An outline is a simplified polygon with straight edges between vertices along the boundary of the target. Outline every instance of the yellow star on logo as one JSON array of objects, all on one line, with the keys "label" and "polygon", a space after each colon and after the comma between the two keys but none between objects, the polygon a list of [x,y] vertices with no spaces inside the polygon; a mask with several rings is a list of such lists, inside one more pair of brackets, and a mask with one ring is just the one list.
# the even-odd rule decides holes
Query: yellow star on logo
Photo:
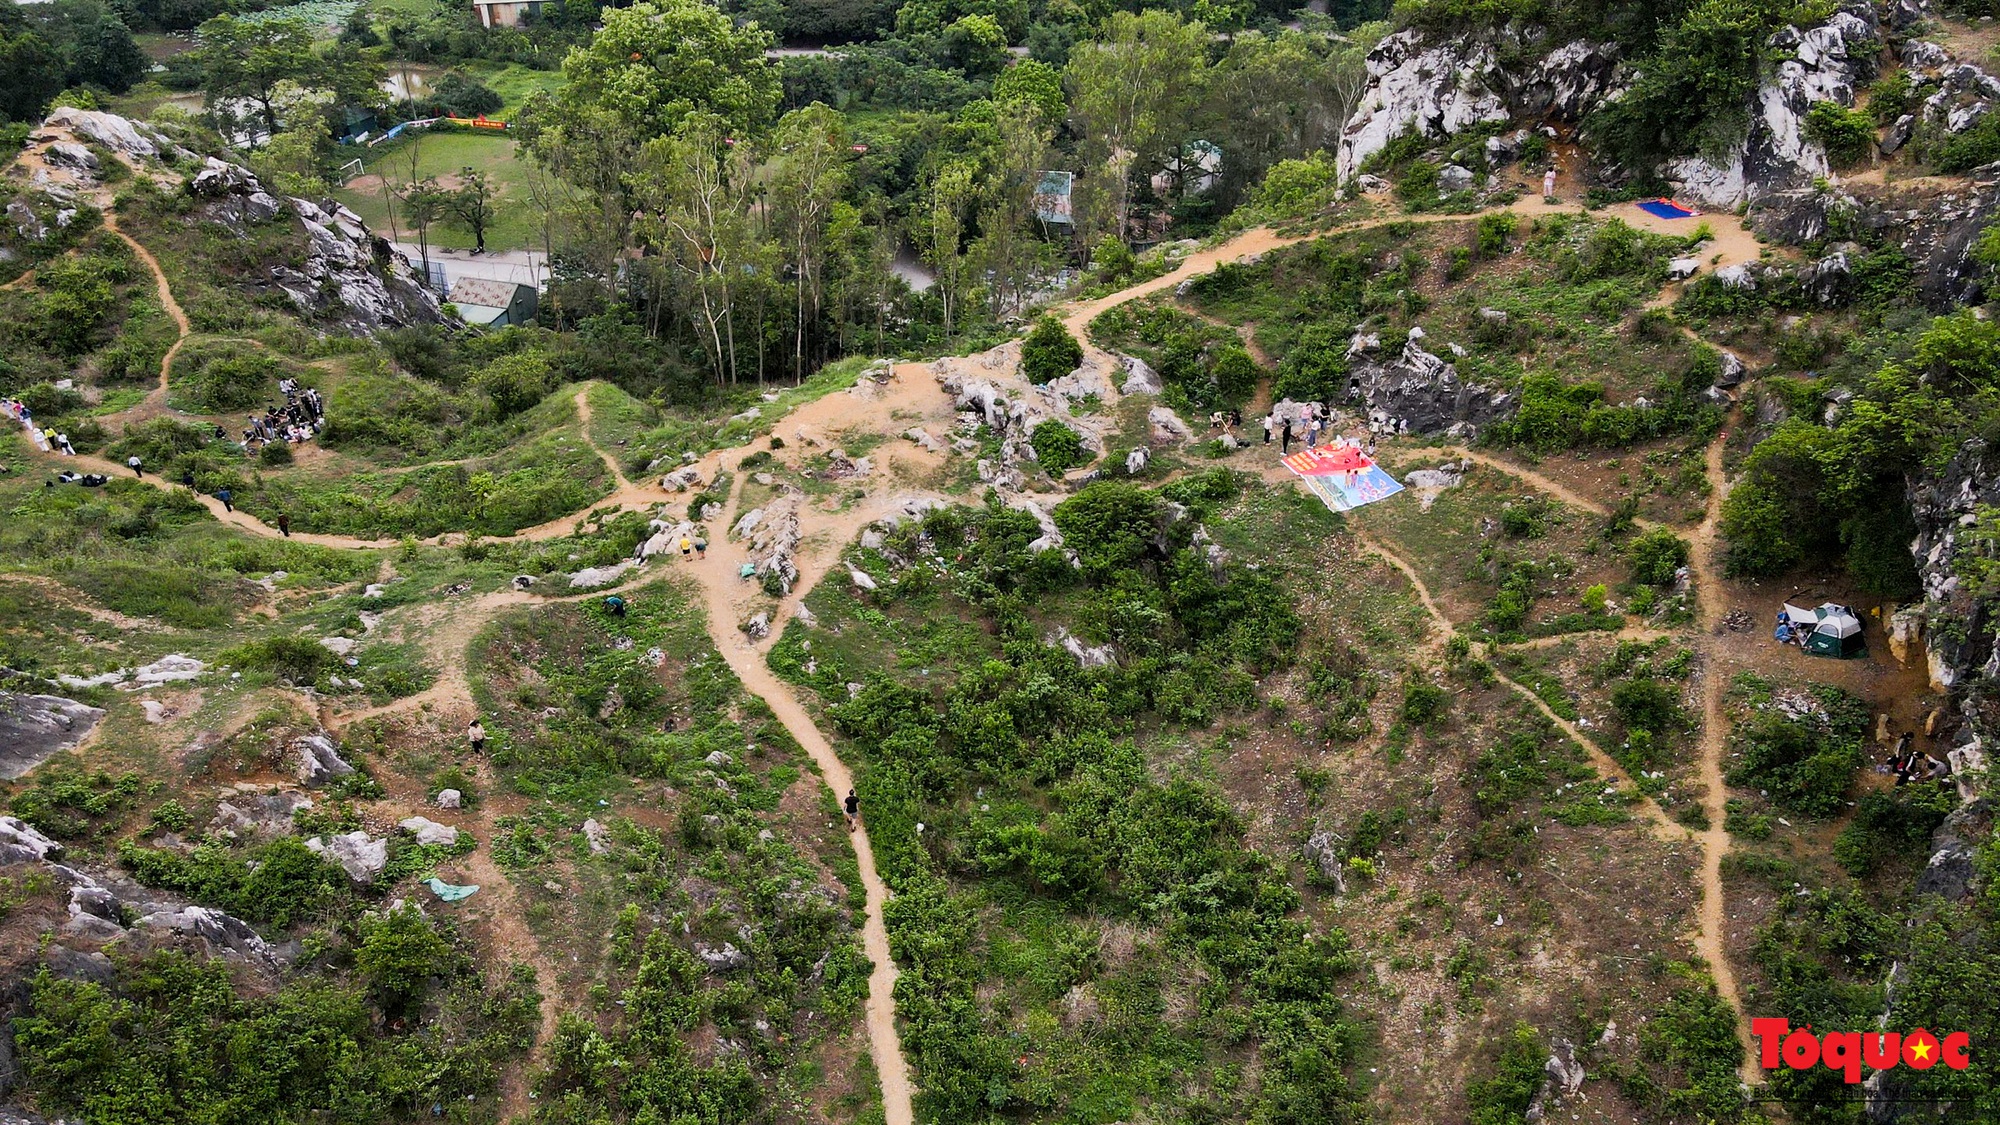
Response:
[{"label": "yellow star on logo", "polygon": [[1928,1061],[1933,1045],[1927,1041],[1919,1040],[1912,1045],[1912,1052],[1919,1060]]}]

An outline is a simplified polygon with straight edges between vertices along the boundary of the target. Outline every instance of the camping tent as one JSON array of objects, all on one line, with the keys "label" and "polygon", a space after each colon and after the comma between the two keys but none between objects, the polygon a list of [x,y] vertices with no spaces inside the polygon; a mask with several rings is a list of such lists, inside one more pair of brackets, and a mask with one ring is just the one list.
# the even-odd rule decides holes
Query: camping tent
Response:
[{"label": "camping tent", "polygon": [[1784,605],[1783,614],[1794,629],[1803,636],[1802,646],[1809,654],[1841,658],[1865,655],[1861,621],[1849,607],[1831,603],[1824,603],[1816,609],[1807,609],[1789,604]]}]

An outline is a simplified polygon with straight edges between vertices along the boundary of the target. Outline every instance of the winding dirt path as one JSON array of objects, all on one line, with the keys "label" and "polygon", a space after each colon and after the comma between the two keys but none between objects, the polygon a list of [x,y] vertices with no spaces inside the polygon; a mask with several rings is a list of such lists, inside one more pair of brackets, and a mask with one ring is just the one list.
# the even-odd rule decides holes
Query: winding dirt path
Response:
[{"label": "winding dirt path", "polygon": [[104,228],[123,241],[153,276],[157,298],[177,327],[177,338],[162,356],[156,385],[139,404],[100,419],[100,423],[143,420],[157,415],[165,410],[169,387],[169,376],[174,359],[191,336],[191,323],[173,294],[166,275],[155,257],[143,244],[119,227],[114,207],[109,199],[98,201]]},{"label": "winding dirt path", "polygon": [[1719,547],[1719,519],[1728,484],[1724,467],[1726,429],[1710,444],[1705,457],[1705,474],[1711,487],[1703,519],[1693,537],[1689,563],[1698,580],[1701,664],[1701,737],[1699,751],[1699,773],[1703,786],[1702,806],[1710,826],[1698,835],[1702,850],[1700,929],[1695,942],[1714,975],[1719,992],[1730,1003],[1736,1018],[1736,1032],[1743,1049],[1740,1075],[1747,1084],[1758,1085],[1766,1079],[1755,1057],[1749,1020],[1726,948],[1726,903],[1721,866],[1732,845],[1726,826],[1727,787],[1724,772],[1730,726],[1723,703],[1728,686],[1721,664],[1717,636],[1724,631],[1723,577]]},{"label": "winding dirt path", "polygon": [[[756,586],[736,578],[748,546],[712,535],[711,558],[686,566],[703,599],[711,639],[747,690],[763,698],[808,754],[837,798],[852,786],[852,776],[790,686],[776,679],[765,658],[772,640],[814,582],[824,577],[853,533],[911,494],[893,485],[900,472],[933,471],[944,459],[892,441],[881,449],[867,507],[853,511],[801,502],[800,583],[773,613],[771,635],[755,643],[737,627],[749,605],[760,604]],[[1526,687],[1501,674],[1499,681],[1521,695],[1585,751],[1596,768],[1630,794],[1652,832],[1668,841],[1698,840],[1703,851],[1701,930],[1695,941],[1739,1020],[1747,1078],[1754,1074],[1737,986],[1723,950],[1720,863],[1729,843],[1722,822],[1721,756],[1726,737],[1719,675],[1705,682],[1702,767],[1712,828],[1696,837],[1670,819],[1655,801],[1639,795],[1624,767]],[[864,888],[863,944],[873,964],[865,1013],[870,1048],[880,1077],[886,1125],[913,1125],[912,1088],[895,1021],[893,990],[897,975],[882,916],[888,893],[876,870],[865,824],[851,834]],[[464,669],[466,651],[483,626],[509,607],[605,596],[608,589],[557,600],[507,590],[452,604],[431,639],[444,672],[432,689],[389,706],[340,715],[334,721],[343,725],[429,702],[443,707],[472,701]],[[912,411],[925,422],[948,424],[953,410],[923,364],[897,365],[887,396],[873,400],[835,393],[773,421],[802,436],[896,416],[903,427]],[[1295,237],[1259,228],[1188,256],[1171,273],[1065,309],[1063,321],[1081,337],[1088,321],[1106,309],[1165,289],[1226,262],[1300,242],[1386,222],[1466,222],[1475,217],[1456,215],[1391,216]],[[574,393],[581,431],[613,476],[617,489],[589,508],[501,538],[546,540],[575,533],[590,511],[657,509],[674,498],[646,484],[635,484],[592,438],[587,385]],[[465,868],[495,889],[498,911],[520,925],[496,924],[497,940],[532,964],[551,988],[558,983],[537,941],[520,920],[509,882],[484,853]],[[1713,491],[1695,550],[1696,570],[1705,584],[1704,619],[1719,611],[1713,530],[1721,493],[1721,438],[1708,453]],[[1537,472],[1477,451],[1447,446],[1439,452],[1472,460],[1523,480],[1580,509],[1604,515],[1608,508]],[[163,406],[171,360],[190,330],[153,255],[113,225],[153,272],[162,301],[182,333],[162,362],[160,384],[133,413]],[[1457,631],[1413,568],[1398,556],[1364,537],[1362,543],[1404,574],[1437,630],[1434,646]],[[707,481],[725,469],[739,472],[722,524],[735,520],[742,490],[741,462],[753,449],[743,446],[712,452],[698,462]],[[225,512],[213,496],[200,498],[217,518],[251,534],[275,538],[277,530],[242,512]],[[291,538],[327,547],[371,550],[389,542],[296,531]],[[558,996],[545,991],[537,1058],[562,1008]],[[526,1114],[525,1079],[510,1078],[504,1093],[509,1116]],[[97,457],[58,459],[115,476],[123,468]],[[1538,196],[1507,208],[1523,215],[1575,210],[1543,206]],[[490,840],[490,806],[475,821]],[[441,546],[465,536],[451,532],[426,541]],[[652,568],[633,586],[658,579]]]}]

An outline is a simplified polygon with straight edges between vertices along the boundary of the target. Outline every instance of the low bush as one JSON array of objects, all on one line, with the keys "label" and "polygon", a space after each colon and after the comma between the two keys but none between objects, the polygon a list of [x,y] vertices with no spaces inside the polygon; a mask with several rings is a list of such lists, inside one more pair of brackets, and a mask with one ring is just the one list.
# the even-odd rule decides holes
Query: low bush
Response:
[{"label": "low bush", "polygon": [[1055,316],[1045,313],[1022,342],[1020,363],[1022,375],[1031,383],[1044,384],[1067,375],[1079,366],[1083,357],[1082,346]]}]

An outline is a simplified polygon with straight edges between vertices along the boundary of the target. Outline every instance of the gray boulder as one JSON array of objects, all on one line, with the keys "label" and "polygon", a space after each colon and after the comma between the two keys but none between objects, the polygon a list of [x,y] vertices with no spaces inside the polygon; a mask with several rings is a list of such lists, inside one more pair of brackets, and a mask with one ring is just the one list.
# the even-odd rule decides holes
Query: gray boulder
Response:
[{"label": "gray boulder", "polygon": [[79,744],[105,714],[104,710],[63,697],[0,692],[0,779],[13,779],[21,776],[54,754]]},{"label": "gray boulder", "polygon": [[1338,892],[1346,894],[1345,867],[1341,841],[1333,832],[1321,831],[1310,836],[1304,845],[1303,853],[1306,860],[1324,881],[1333,885]]},{"label": "gray boulder", "polygon": [[422,816],[412,816],[399,822],[399,827],[404,830],[413,833],[419,845],[437,845],[452,846],[458,842],[459,832],[457,828],[439,823]]},{"label": "gray boulder", "polygon": [[0,866],[29,862],[40,862],[62,857],[64,846],[15,816],[0,816]]},{"label": "gray boulder", "polygon": [[323,787],[355,773],[355,768],[341,757],[332,736],[324,731],[295,738],[289,746],[297,761],[297,775],[302,783],[312,787]]},{"label": "gray boulder", "polygon": [[387,839],[373,838],[365,830],[357,830],[346,834],[312,838],[305,842],[308,848],[340,866],[352,881],[358,885],[371,885],[387,866]]}]

